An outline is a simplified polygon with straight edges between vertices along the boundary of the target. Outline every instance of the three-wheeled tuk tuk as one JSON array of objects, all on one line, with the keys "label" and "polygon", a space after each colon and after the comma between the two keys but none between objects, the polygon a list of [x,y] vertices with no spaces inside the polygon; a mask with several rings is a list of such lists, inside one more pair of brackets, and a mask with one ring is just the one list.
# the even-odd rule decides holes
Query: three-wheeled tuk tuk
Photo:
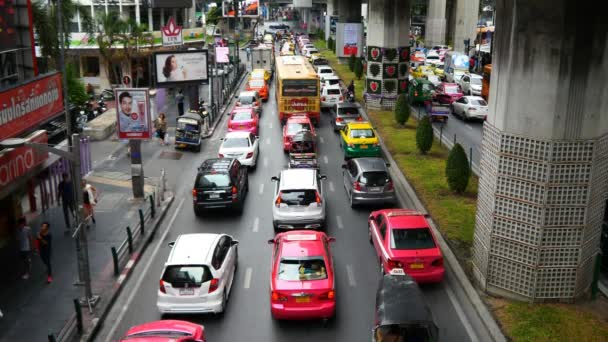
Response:
[{"label": "three-wheeled tuk tuk", "polygon": [[193,148],[196,152],[200,152],[202,143],[202,135],[203,118],[197,113],[187,113],[177,118],[177,124],[175,136],[175,148],[185,148],[189,147]]},{"label": "three-wheeled tuk tuk", "polygon": [[380,281],[376,297],[376,306],[374,327],[372,333],[372,342],[420,341],[425,342],[438,341],[439,330],[435,324],[430,310],[417,283],[401,269],[396,269],[392,273],[384,275]]},{"label": "three-wheeled tuk tuk", "polygon": [[409,93],[409,97],[412,103],[423,103],[432,100],[434,89],[433,84],[428,79],[422,78],[415,78],[410,82]]},{"label": "three-wheeled tuk tuk", "polygon": [[316,155],[316,144],[314,135],[308,131],[302,131],[293,136],[289,150],[289,168],[318,168],[318,165]]}]

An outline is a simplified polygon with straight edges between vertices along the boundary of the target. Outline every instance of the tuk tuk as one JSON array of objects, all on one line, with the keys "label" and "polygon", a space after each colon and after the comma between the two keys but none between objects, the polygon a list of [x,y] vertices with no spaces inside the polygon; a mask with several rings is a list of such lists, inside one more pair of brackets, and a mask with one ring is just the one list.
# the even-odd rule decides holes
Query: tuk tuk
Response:
[{"label": "tuk tuk", "polygon": [[177,124],[175,136],[175,148],[185,148],[189,147],[194,149],[196,152],[200,152],[202,143],[202,137],[201,137],[203,125],[203,118],[197,113],[185,113],[184,115],[177,118]]},{"label": "tuk tuk", "polygon": [[289,168],[318,168],[318,165],[316,157],[316,144],[314,135],[308,131],[302,131],[293,136],[289,150]]},{"label": "tuk tuk", "polygon": [[376,296],[376,306],[374,327],[372,331],[372,342],[417,341],[431,342],[438,341],[439,335],[438,327],[435,325],[432,314],[417,283],[401,269],[395,269],[390,274],[386,274],[381,278]]},{"label": "tuk tuk", "polygon": [[427,101],[431,101],[433,96],[434,87],[431,81],[423,78],[416,78],[411,81],[409,89],[409,97],[413,103],[424,103]]}]

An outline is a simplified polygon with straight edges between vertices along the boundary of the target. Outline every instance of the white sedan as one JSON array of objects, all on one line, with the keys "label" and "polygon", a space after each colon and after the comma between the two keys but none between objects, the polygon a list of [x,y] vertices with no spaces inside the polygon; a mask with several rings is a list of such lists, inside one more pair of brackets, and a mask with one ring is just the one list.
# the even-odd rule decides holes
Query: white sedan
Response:
[{"label": "white sedan", "polygon": [[467,74],[462,77],[458,83],[463,91],[464,94],[481,96],[482,81],[482,77],[478,75],[474,74]]},{"label": "white sedan", "polygon": [[464,96],[451,104],[453,113],[460,116],[465,120],[474,119],[472,118],[485,120],[487,118],[488,110],[488,106],[486,101],[482,97],[476,96]]},{"label": "white sedan", "polygon": [[237,158],[241,164],[254,168],[256,167],[259,154],[259,138],[252,133],[248,132],[235,131],[227,133],[223,140],[218,153],[220,158]]}]

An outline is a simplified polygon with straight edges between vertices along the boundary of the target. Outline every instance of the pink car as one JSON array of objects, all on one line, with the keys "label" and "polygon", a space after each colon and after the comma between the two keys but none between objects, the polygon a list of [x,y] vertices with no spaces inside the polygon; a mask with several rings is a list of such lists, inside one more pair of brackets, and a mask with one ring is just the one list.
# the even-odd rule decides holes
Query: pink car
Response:
[{"label": "pink car", "polygon": [[148,342],[152,341],[157,342],[171,342],[206,341],[203,326],[185,321],[173,320],[161,320],[142,324],[141,325],[130,328],[121,341],[124,342]]},{"label": "pink car", "polygon": [[228,122],[228,132],[239,131],[244,131],[252,133],[257,136],[258,135],[259,121],[259,117],[254,107],[248,106],[243,107],[235,107],[230,114],[230,118]]},{"label": "pink car", "polygon": [[267,241],[273,245],[272,266],[270,285],[270,291],[271,313],[274,319],[296,320],[311,319],[328,319],[334,316],[336,306],[333,262],[330,250],[330,244],[336,240],[332,237],[328,237],[325,233],[311,230],[295,230],[277,234],[275,238]]},{"label": "pink car", "polygon": [[464,96],[461,90],[459,85],[455,83],[446,83],[444,82],[436,88],[436,92],[433,98],[441,104],[446,104],[451,105],[455,101],[459,99]]}]

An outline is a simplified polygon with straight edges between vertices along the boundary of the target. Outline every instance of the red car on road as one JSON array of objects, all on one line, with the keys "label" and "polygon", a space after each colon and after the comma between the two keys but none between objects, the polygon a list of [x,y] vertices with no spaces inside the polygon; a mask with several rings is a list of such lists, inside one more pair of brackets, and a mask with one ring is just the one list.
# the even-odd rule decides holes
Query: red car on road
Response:
[{"label": "red car on road", "polygon": [[442,253],[424,215],[416,211],[404,209],[385,209],[372,212],[368,218],[369,238],[374,247],[379,260],[382,273],[389,273],[394,269],[401,269],[419,283],[432,283],[441,282],[445,273]]},{"label": "red car on road", "polygon": [[295,230],[277,234],[275,238],[268,241],[273,246],[270,288],[271,315],[275,319],[295,320],[306,319],[328,319],[334,316],[336,304],[333,261],[329,245],[336,240],[322,232],[307,230]]},{"label": "red car on road", "polygon": [[252,133],[257,136],[258,135],[259,119],[257,112],[254,107],[250,106],[246,106],[244,107],[235,107],[230,114],[230,118],[228,122],[228,132],[239,131],[244,131]]},{"label": "red car on road", "polygon": [[283,128],[283,147],[284,151],[288,151],[291,145],[291,141],[294,135],[301,131],[308,131],[316,136],[314,128],[312,123],[308,116],[304,115],[295,115],[288,118]]},{"label": "red car on road", "polygon": [[175,320],[161,320],[146,323],[130,328],[123,338],[122,337],[121,342],[148,342],[152,341],[157,342],[184,342],[197,341],[204,342],[206,341],[203,326],[185,321]]},{"label": "red car on road", "polygon": [[455,83],[446,83],[444,82],[437,87],[435,92],[434,99],[441,104],[446,104],[451,105],[455,101],[459,99],[464,96],[461,89],[459,85]]}]

